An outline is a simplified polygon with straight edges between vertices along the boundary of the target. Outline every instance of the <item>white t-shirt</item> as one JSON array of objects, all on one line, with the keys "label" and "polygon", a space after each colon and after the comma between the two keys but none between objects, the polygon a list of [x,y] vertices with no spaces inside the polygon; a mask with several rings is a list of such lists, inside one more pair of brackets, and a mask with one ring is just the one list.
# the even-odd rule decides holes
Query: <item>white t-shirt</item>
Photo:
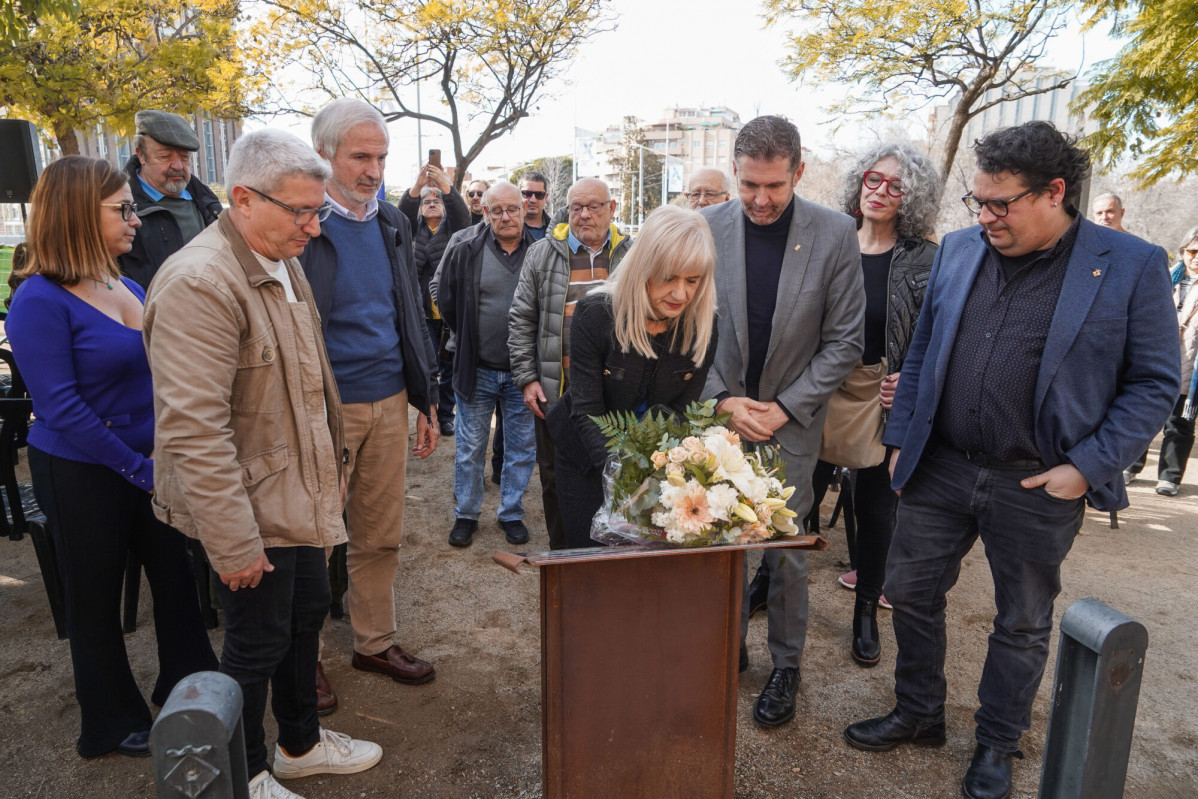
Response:
[{"label": "white t-shirt", "polygon": [[271,260],[266,258],[255,252],[255,256],[263,267],[268,273],[282,284],[288,301],[293,303],[299,301],[296,294],[285,263],[283,261]]}]

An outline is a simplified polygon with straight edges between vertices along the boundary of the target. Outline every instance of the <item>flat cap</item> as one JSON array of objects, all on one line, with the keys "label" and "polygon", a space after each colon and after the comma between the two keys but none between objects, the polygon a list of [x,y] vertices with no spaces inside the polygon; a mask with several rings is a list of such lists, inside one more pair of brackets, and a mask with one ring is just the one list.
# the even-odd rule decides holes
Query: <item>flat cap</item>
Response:
[{"label": "flat cap", "polygon": [[145,135],[166,146],[196,152],[201,146],[192,126],[182,117],[176,114],[159,110],[142,110],[135,114],[136,133]]}]

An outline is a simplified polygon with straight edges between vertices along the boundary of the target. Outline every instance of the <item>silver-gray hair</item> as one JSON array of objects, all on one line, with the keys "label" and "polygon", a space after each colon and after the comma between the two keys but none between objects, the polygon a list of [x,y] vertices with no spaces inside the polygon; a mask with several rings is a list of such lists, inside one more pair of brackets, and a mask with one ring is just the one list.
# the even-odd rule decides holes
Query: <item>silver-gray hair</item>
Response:
[{"label": "silver-gray hair", "polygon": [[486,207],[490,208],[490,204],[496,189],[505,188],[511,188],[519,197],[519,190],[515,185],[508,181],[504,180],[498,180],[485,189],[482,199],[482,204]]},{"label": "silver-gray hair", "polygon": [[1092,204],[1096,204],[1098,201],[1106,199],[1114,199],[1117,208],[1123,209],[1124,205],[1122,199],[1117,195],[1111,192],[1105,192],[1094,198]]},{"label": "silver-gray hair", "polygon": [[1181,252],[1180,251],[1190,244],[1198,240],[1198,226],[1194,226],[1187,230],[1178,247],[1180,259]]},{"label": "silver-gray hair", "polygon": [[235,186],[251,187],[267,193],[277,190],[286,178],[298,176],[307,177],[324,182],[331,178],[331,167],[314,150],[293,134],[273,129],[263,129],[244,134],[234,143],[225,172],[227,188],[231,190]]},{"label": "silver-gray hair", "polygon": [[443,200],[443,194],[437,187],[430,185],[426,185],[420,189],[420,199],[422,200],[427,196],[431,194],[438,198]]},{"label": "silver-gray hair", "polygon": [[860,156],[846,173],[841,193],[841,209],[856,219],[859,228],[861,224],[860,207],[861,190],[864,173],[885,158],[894,158],[898,163],[903,192],[896,218],[896,232],[900,238],[927,238],[932,234],[939,209],[944,186],[937,169],[929,158],[908,144],[900,142],[891,142],[877,145]]},{"label": "silver-gray hair", "polygon": [[351,129],[361,124],[377,124],[390,141],[385,119],[381,113],[371,105],[356,97],[341,97],[330,102],[317,113],[313,120],[311,134],[313,149],[330,159],[335,155],[340,142]]}]

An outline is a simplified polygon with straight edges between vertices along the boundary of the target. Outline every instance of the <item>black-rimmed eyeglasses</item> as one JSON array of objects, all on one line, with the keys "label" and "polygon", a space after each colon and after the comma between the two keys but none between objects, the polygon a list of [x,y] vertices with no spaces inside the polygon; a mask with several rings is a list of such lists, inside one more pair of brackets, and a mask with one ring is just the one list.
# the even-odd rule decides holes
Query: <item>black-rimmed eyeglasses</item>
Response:
[{"label": "black-rimmed eyeglasses", "polygon": [[315,218],[321,222],[326,221],[333,211],[333,206],[327,202],[317,208],[295,208],[253,187],[244,186],[248,189],[261,197],[290,212],[294,215],[294,222],[296,226],[305,226]]},{"label": "black-rimmed eyeglasses", "polygon": [[976,197],[970,192],[961,198],[969,212],[979,216],[984,207],[994,216],[1000,218],[1007,216],[1009,212],[1009,206],[1016,201],[1035,192],[1035,189],[1030,188],[1019,194],[1007,199],[989,199],[983,200]]},{"label": "black-rimmed eyeglasses", "polygon": [[545,199],[547,193],[546,191],[528,190],[521,190],[520,193],[524,199],[532,199],[541,200]]},{"label": "black-rimmed eyeglasses", "polygon": [[138,212],[138,207],[136,203],[128,201],[118,203],[99,203],[103,207],[108,207],[119,208],[121,217],[123,221],[128,221]]}]

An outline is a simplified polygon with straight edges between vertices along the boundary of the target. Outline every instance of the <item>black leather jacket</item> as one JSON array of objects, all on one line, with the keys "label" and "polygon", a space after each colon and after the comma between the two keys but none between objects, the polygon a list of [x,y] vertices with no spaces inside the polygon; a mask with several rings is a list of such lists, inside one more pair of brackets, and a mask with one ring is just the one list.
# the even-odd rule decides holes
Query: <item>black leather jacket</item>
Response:
[{"label": "black leather jacket", "polygon": [[888,374],[893,374],[901,370],[923,302],[938,245],[926,240],[917,238],[905,238],[896,243],[889,271],[887,304],[885,345]]}]

